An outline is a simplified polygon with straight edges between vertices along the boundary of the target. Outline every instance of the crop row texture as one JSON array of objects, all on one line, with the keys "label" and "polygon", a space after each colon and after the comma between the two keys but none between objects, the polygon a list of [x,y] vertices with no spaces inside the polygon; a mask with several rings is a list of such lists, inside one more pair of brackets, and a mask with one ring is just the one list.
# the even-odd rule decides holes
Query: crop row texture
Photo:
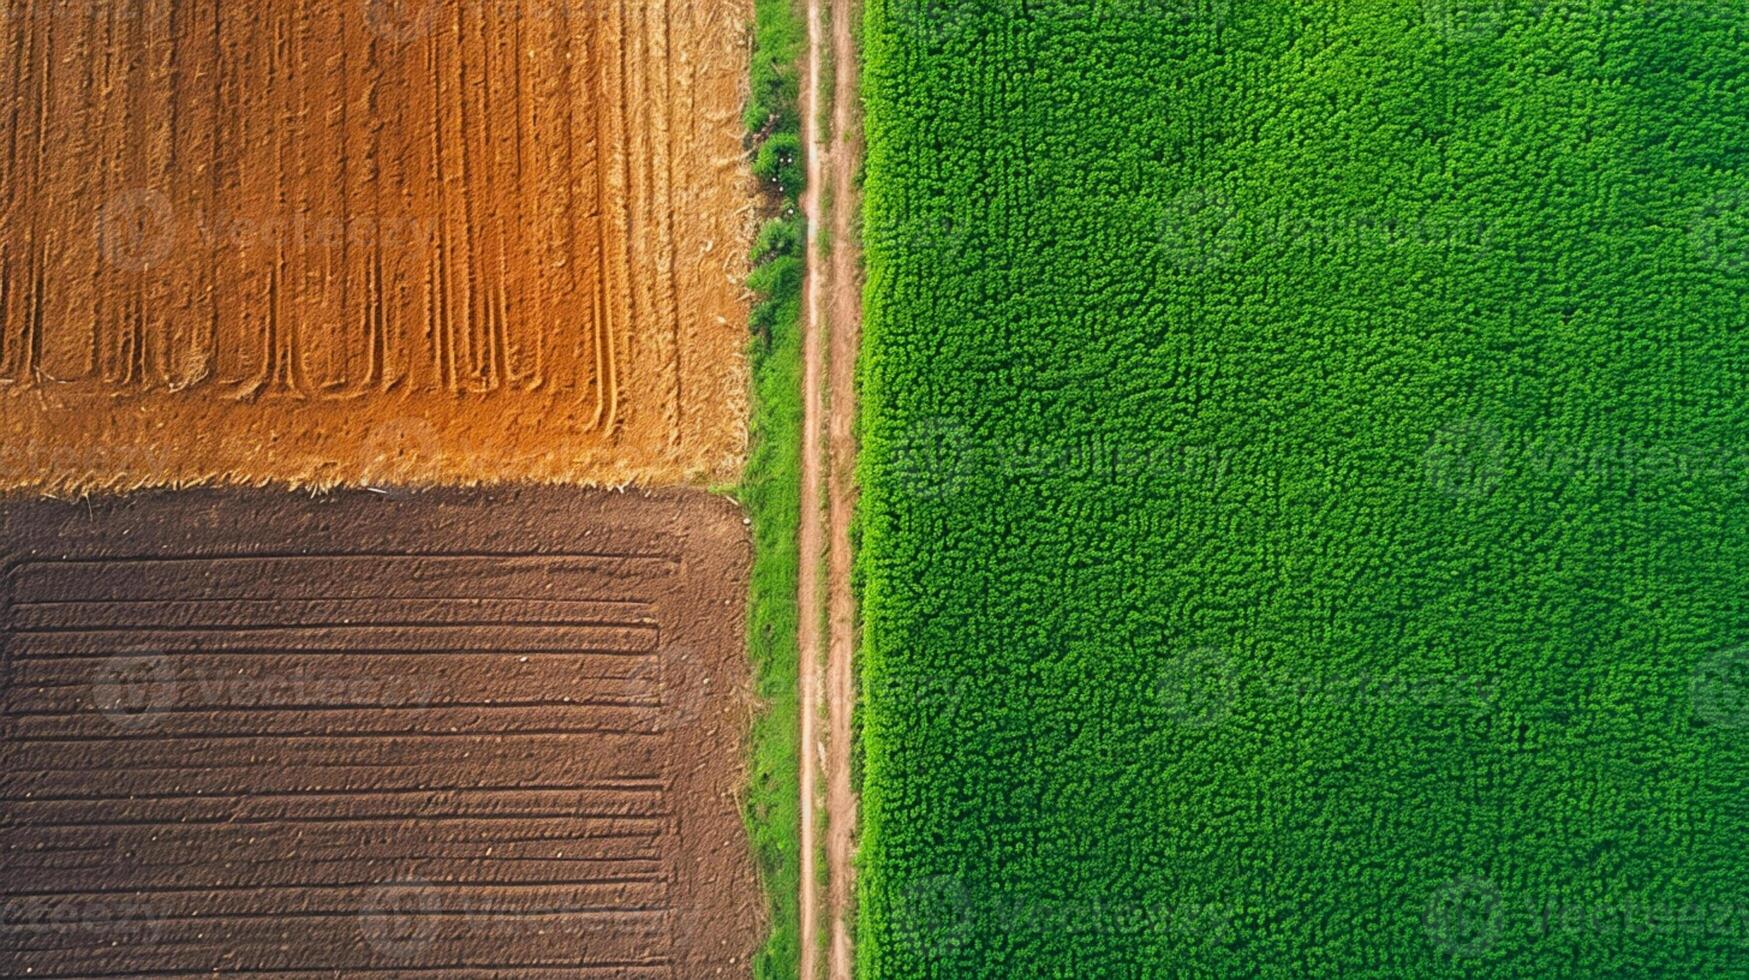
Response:
[{"label": "crop row texture", "polygon": [[862,977],[1379,976],[1749,975],[1749,19],[1749,6],[1708,0],[1388,0],[1309,4],[1270,0],[871,0],[865,30],[867,311],[862,383],[864,783],[858,957]]}]

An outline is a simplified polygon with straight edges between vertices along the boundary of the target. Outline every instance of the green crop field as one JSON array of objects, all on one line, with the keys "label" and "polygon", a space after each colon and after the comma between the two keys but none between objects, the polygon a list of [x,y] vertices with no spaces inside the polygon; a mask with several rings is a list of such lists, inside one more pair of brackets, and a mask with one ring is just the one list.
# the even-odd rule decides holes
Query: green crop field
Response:
[{"label": "green crop field", "polygon": [[1749,5],[1719,0],[870,0],[865,27],[867,316],[862,380],[863,785],[858,957],[862,977],[1394,976],[1749,976]]}]

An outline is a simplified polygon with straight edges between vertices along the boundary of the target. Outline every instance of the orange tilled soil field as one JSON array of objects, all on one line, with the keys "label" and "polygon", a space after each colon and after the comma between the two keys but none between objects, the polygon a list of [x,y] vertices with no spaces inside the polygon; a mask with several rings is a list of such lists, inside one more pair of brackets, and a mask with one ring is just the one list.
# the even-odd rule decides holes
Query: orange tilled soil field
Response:
[{"label": "orange tilled soil field", "polygon": [[753,210],[741,139],[749,0],[256,0],[14,0],[0,28],[0,488],[71,490],[222,481],[313,485],[544,480],[609,484],[713,480],[734,473],[745,443],[745,262]]},{"label": "orange tilled soil field", "polygon": [[698,490],[649,495],[531,488],[518,491],[439,491],[392,498],[362,491],[313,498],[259,491],[154,493],[83,503],[40,501],[0,506],[4,728],[0,732],[0,976],[104,976],[265,971],[297,975],[701,977],[744,974],[764,917],[737,799],[751,699],[741,632],[749,547],[737,509]]}]

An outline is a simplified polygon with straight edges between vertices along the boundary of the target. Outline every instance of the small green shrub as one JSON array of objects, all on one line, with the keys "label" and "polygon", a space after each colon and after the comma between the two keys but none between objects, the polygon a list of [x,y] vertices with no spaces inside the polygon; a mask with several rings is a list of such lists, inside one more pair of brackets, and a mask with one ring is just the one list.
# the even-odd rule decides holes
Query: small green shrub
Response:
[{"label": "small green shrub", "polygon": [[753,166],[754,175],[766,182],[778,193],[785,196],[798,194],[802,188],[805,170],[802,160],[800,136],[789,132],[776,132],[760,144]]}]

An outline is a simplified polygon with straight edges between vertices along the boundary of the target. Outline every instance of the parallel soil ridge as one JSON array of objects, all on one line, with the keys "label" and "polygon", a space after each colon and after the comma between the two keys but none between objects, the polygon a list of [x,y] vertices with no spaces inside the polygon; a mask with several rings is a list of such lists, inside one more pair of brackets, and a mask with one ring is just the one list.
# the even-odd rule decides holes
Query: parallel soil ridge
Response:
[{"label": "parallel soil ridge", "polygon": [[738,116],[745,97],[745,0],[573,4],[536,0],[278,0],[242,6],[211,0],[136,0],[115,5],[26,0],[0,26],[0,385],[0,488],[71,490],[223,481],[314,485],[542,480],[601,484],[695,482],[732,476],[745,447],[744,276],[752,206]]},{"label": "parallel soil ridge", "polygon": [[320,497],[198,490],[78,503],[32,502],[0,509],[5,585],[0,627],[5,659],[0,738],[0,973],[13,976],[161,975],[243,971],[533,976],[690,977],[743,972],[760,935],[762,906],[736,799],[750,707],[741,633],[749,547],[736,509],[698,490],[646,496],[581,490],[441,491],[396,500],[358,491]]}]

